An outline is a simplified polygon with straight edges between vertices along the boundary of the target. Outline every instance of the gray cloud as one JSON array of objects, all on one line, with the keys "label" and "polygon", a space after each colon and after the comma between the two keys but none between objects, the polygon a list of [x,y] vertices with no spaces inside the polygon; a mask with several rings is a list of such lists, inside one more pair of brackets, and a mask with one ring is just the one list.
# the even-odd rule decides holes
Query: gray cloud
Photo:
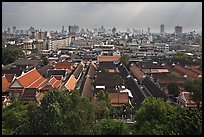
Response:
[{"label": "gray cloud", "polygon": [[111,28],[115,26],[116,28],[126,30],[127,28],[144,29],[150,28],[153,32],[159,32],[159,28],[160,24],[164,24],[166,31],[170,32],[174,32],[174,26],[179,25],[183,26],[184,31],[195,30],[202,30],[202,2],[143,2],[145,3],[139,2],[86,2],[65,2],[67,3],[59,2],[60,3],[54,2],[55,3],[49,2],[3,2],[2,7],[2,27],[4,28],[11,27],[15,25],[18,28],[26,29],[32,26],[39,29],[57,30],[61,30],[63,24],[66,28],[70,25],[78,25],[82,28],[88,28],[99,27],[103,25],[106,28]]}]

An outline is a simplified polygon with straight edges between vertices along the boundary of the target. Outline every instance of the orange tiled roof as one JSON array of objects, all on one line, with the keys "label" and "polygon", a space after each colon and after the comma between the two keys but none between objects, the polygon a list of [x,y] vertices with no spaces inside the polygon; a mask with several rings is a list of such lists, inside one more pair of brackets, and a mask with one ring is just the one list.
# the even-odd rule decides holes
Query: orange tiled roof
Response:
[{"label": "orange tiled roof", "polygon": [[10,84],[7,79],[5,75],[2,77],[2,92],[6,91],[9,87],[10,85]]},{"label": "orange tiled roof", "polygon": [[8,82],[12,82],[14,80],[15,74],[5,74],[5,76],[8,81]]},{"label": "orange tiled roof", "polygon": [[59,88],[61,84],[61,82],[54,77],[52,77],[49,81],[51,85],[55,88]]},{"label": "orange tiled roof", "polygon": [[198,70],[200,69],[195,68],[191,68],[192,71],[202,75],[202,71]]},{"label": "orange tiled roof", "polygon": [[72,70],[73,69],[73,65],[75,65],[71,62],[62,62],[55,64],[55,68],[58,69],[71,69]]},{"label": "orange tiled roof", "polygon": [[135,77],[139,80],[141,80],[143,78],[144,74],[134,63],[130,68],[131,71]]},{"label": "orange tiled roof", "polygon": [[129,99],[128,94],[129,93],[108,93],[109,97],[111,100],[112,105],[114,106],[118,106],[119,104],[119,106],[123,105],[128,104]]},{"label": "orange tiled roof", "polygon": [[65,86],[67,89],[67,90],[71,91],[72,89],[73,91],[77,82],[77,79],[73,76],[75,75],[71,75],[69,79],[65,85]]},{"label": "orange tiled roof", "polygon": [[98,56],[97,59],[99,62],[104,61],[119,61],[121,56]]},{"label": "orange tiled roof", "polygon": [[175,64],[174,69],[180,72],[181,73],[185,74],[190,77],[195,78],[199,77],[198,76],[198,74],[194,72],[184,68],[178,65],[176,65]]},{"label": "orange tiled roof", "polygon": [[184,101],[184,105],[187,107],[196,107],[196,103],[190,98],[190,92],[182,92],[180,97],[179,95],[179,99],[182,99]]},{"label": "orange tiled roof", "polygon": [[33,88],[37,88],[41,86],[46,83],[46,79],[43,77],[41,75],[36,69],[35,67],[34,69],[33,69],[29,71],[23,75],[15,79],[25,88],[26,87]]}]

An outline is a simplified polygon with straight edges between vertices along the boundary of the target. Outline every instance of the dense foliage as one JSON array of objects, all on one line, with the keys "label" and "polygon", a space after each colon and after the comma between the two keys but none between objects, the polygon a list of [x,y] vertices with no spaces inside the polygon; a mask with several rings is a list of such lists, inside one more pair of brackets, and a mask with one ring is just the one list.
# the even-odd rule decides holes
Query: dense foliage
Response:
[{"label": "dense foliage", "polygon": [[[111,107],[108,100],[106,92],[101,92],[95,101],[85,98],[81,98],[78,91],[73,91],[71,94],[67,92],[61,91],[55,89],[55,90],[46,93],[41,104],[33,103],[23,104],[15,100],[12,105],[3,108],[2,115],[2,134],[17,134],[30,135],[28,134],[36,135],[40,134],[41,135],[127,135],[129,134],[144,135],[202,135],[202,111],[196,109],[192,109],[184,108],[167,103],[163,102],[161,99],[151,98],[146,98],[139,110],[136,110],[134,116],[136,122],[132,125],[129,125],[121,120],[112,118],[110,114]],[[99,104],[95,103],[98,102]]]},{"label": "dense foliage", "polygon": [[195,101],[199,109],[200,107],[200,102],[202,102],[202,79],[197,79],[193,80],[186,80],[184,83],[184,87],[187,91],[191,92],[190,97],[191,97],[193,101]]},{"label": "dense foliage", "polygon": [[127,54],[123,54],[120,58],[120,62],[121,62],[126,66],[130,65],[129,64],[130,56]]},{"label": "dense foliage", "polygon": [[182,63],[192,62],[193,58],[190,56],[182,52],[176,52],[178,53],[174,54],[173,59],[174,61]]},{"label": "dense foliage", "polygon": [[5,65],[9,64],[13,62],[17,59],[21,58],[25,58],[26,57],[23,51],[21,50],[23,49],[17,48],[2,48],[2,64]]},{"label": "dense foliage", "polygon": [[141,108],[135,112],[135,117],[136,123],[134,124],[134,128],[133,132],[134,134],[145,135],[201,135],[202,133],[202,113],[198,109],[194,109],[190,110],[190,109],[172,105],[164,102],[160,99],[151,98],[147,98],[143,103]]},{"label": "dense foliage", "polygon": [[179,86],[178,83],[174,82],[170,82],[172,83],[168,83],[167,88],[170,95],[174,95],[172,96],[175,97],[179,96],[180,92]]}]

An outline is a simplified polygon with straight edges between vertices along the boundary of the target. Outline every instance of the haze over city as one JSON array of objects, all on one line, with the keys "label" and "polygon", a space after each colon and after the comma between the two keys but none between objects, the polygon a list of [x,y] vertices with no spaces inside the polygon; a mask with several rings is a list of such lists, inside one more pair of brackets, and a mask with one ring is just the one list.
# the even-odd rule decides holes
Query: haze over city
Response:
[{"label": "haze over city", "polygon": [[151,30],[151,32],[160,32],[160,25],[164,23],[166,32],[174,32],[174,27],[178,25],[183,27],[184,32],[192,31],[194,30],[200,32],[202,29],[202,3],[200,2],[136,2],[2,2],[2,28],[5,29],[9,27],[16,26],[21,29],[26,29],[32,26],[38,29],[47,30],[54,30],[60,31],[63,25],[67,30],[69,25],[77,25],[81,28],[86,28],[90,29],[97,28],[104,26],[104,28],[108,28],[112,29],[114,27],[121,31],[126,31],[128,28],[133,29],[142,29],[147,30],[148,26]]}]

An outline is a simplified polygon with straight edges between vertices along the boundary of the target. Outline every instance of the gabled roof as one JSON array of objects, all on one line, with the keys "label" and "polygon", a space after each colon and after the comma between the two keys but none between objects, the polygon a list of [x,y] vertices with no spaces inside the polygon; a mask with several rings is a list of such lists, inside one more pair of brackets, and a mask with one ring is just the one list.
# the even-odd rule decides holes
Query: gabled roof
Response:
[{"label": "gabled roof", "polygon": [[83,62],[80,62],[80,63],[77,67],[73,73],[73,75],[74,75],[76,79],[78,79],[80,74],[82,73],[84,66],[85,66]]},{"label": "gabled roof", "polygon": [[52,69],[48,70],[47,78],[48,77],[50,77],[56,75],[63,75],[61,76],[65,77],[66,70]]},{"label": "gabled roof", "polygon": [[40,75],[40,73],[35,69],[37,68],[35,68],[31,70],[21,76],[15,79],[25,88],[29,87],[32,88],[37,88],[39,87],[46,82],[46,79]]},{"label": "gabled roof", "polygon": [[21,75],[23,70],[20,68],[13,68],[9,69],[2,69],[2,74],[15,74],[17,77]]},{"label": "gabled roof", "polygon": [[142,80],[145,75],[144,74],[134,63],[131,67],[130,65],[130,70],[137,79],[138,80]]},{"label": "gabled roof", "polygon": [[99,62],[106,61],[119,61],[121,56],[98,56],[97,59]]},{"label": "gabled roof", "polygon": [[56,79],[55,77],[52,77],[49,81],[51,85],[55,88],[59,88],[61,84],[61,81]]},{"label": "gabled roof", "polygon": [[144,78],[142,82],[147,88],[154,97],[159,98],[163,98],[165,102],[166,100],[167,102],[168,96],[157,86],[149,76],[148,76]]},{"label": "gabled roof", "polygon": [[73,67],[74,63],[72,62],[60,62],[56,64],[55,63],[55,68],[58,69],[73,69]]},{"label": "gabled roof", "polygon": [[108,93],[108,95],[111,101],[112,106],[124,106],[124,105],[129,103],[129,100],[128,93]]},{"label": "gabled roof", "polygon": [[83,88],[81,96],[84,97],[91,97],[92,99],[93,95],[93,89],[92,80],[88,77],[86,77],[85,83]]},{"label": "gabled roof", "polygon": [[6,91],[9,87],[10,85],[10,84],[7,79],[5,75],[3,76],[2,77],[2,92]]},{"label": "gabled roof", "polygon": [[198,74],[194,72],[184,68],[179,65],[175,65],[174,68],[176,70],[183,74],[193,78],[197,78],[198,76]]},{"label": "gabled roof", "polygon": [[66,81],[65,88],[69,91],[74,90],[75,86],[77,82],[77,80],[74,75],[71,75],[67,82]]},{"label": "gabled roof", "polygon": [[94,79],[96,72],[96,66],[92,63],[91,62],[87,75],[90,76],[91,79]]}]

